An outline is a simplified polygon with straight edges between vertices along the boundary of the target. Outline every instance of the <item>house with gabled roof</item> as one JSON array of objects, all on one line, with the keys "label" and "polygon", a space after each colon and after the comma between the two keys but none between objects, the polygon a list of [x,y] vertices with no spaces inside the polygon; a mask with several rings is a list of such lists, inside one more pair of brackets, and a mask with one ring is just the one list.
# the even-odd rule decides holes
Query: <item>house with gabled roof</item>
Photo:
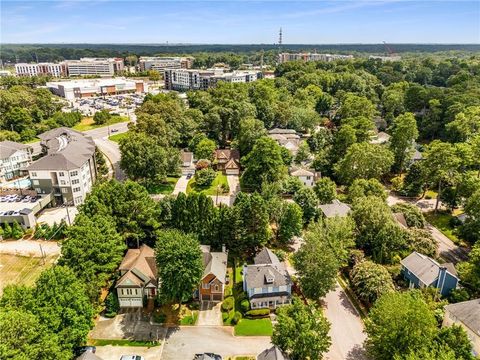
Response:
[{"label": "house with gabled roof", "polygon": [[245,265],[243,269],[243,290],[247,293],[252,309],[265,308],[275,309],[279,306],[286,304],[290,304],[291,300],[292,281],[284,263],[280,262],[277,256],[269,248],[264,248],[255,256],[253,265]]},{"label": "house with gabled roof", "polygon": [[287,360],[290,358],[277,346],[273,346],[270,348],[266,349],[263,351],[258,355],[257,356],[257,360]]},{"label": "house with gabled roof", "polygon": [[120,277],[115,286],[121,309],[122,308],[143,307],[143,298],[152,299],[158,294],[158,276],[155,258],[154,250],[147,245],[143,245],[138,249],[129,249],[119,267],[119,273]]},{"label": "house with gabled roof", "polygon": [[224,291],[227,279],[227,266],[228,254],[225,248],[223,247],[221,252],[211,252],[211,249],[209,245],[201,245],[202,257],[204,268],[204,270],[198,292],[200,301],[223,301],[224,295]]},{"label": "house with gabled roof", "polygon": [[218,149],[214,151],[215,165],[217,170],[222,172],[227,175],[239,175],[240,171],[240,154],[238,150],[234,149]]},{"label": "house with gabled roof", "polygon": [[317,178],[318,178],[318,174],[314,171],[309,170],[304,168],[293,168],[291,169],[290,170],[290,175],[298,178],[305,186],[309,187],[313,187]]},{"label": "house with gabled roof", "polygon": [[337,217],[347,217],[351,210],[351,207],[337,199],[333,199],[331,203],[327,204],[323,204],[319,205],[319,207],[322,212],[323,216],[327,218]]}]

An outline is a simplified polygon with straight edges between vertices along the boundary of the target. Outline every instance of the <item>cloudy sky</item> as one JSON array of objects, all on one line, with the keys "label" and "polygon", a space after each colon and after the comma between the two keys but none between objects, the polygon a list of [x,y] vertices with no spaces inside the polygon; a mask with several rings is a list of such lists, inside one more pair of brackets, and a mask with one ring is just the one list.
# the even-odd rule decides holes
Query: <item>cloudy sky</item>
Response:
[{"label": "cloudy sky", "polygon": [[278,30],[282,26],[284,34],[284,43],[320,44],[337,43],[380,43],[384,41],[391,43],[480,43],[480,1],[442,1],[436,0],[416,1],[398,0],[346,1],[234,1],[126,1],[70,1],[7,1],[1,0],[1,25],[0,42],[5,43],[163,43],[228,43],[232,44],[259,43],[274,43],[278,41]]}]

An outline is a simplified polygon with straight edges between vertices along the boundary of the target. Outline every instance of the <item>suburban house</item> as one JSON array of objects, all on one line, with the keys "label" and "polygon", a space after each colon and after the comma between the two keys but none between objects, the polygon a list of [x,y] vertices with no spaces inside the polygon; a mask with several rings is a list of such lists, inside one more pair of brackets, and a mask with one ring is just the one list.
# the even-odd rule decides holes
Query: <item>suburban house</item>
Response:
[{"label": "suburban house", "polygon": [[410,288],[434,287],[439,289],[441,295],[445,296],[449,294],[450,291],[456,289],[459,280],[454,266],[450,263],[440,264],[431,258],[417,252],[413,252],[401,261],[402,268],[401,271],[404,277],[409,283]]},{"label": "suburban house", "polygon": [[157,277],[157,271],[154,250],[147,245],[143,245],[138,249],[129,249],[122,262],[119,267],[119,273],[120,277],[115,286],[121,308],[143,307],[143,298],[152,299],[157,295],[158,286]]},{"label": "suburban house", "polygon": [[351,210],[350,206],[336,199],[335,199],[331,201],[333,202],[332,203],[319,205],[319,207],[325,217],[330,218],[338,216],[339,217],[347,217]]},{"label": "suburban house", "polygon": [[383,144],[388,143],[391,137],[390,135],[382,131],[380,131],[372,136],[370,142],[372,144]]},{"label": "suburban house", "polygon": [[11,141],[0,141],[0,183],[7,181],[19,176],[23,175],[28,165],[32,162],[31,147],[27,145]]},{"label": "suburban house", "polygon": [[204,271],[199,288],[199,299],[202,301],[223,301],[224,295],[224,290],[226,283],[228,253],[223,246],[222,252],[210,252],[210,245],[201,245],[203,263],[204,267]]},{"label": "suburban house", "polygon": [[290,175],[298,178],[305,186],[309,187],[313,187],[317,178],[317,174],[313,171],[308,170],[303,168],[298,168],[296,169],[292,169],[290,173]]},{"label": "suburban house", "polygon": [[284,147],[290,151],[294,155],[297,153],[300,142],[300,137],[295,130],[291,129],[285,129],[275,128],[268,131],[268,136],[276,141],[280,146]]},{"label": "suburban house", "polygon": [[450,326],[454,324],[461,326],[466,332],[468,337],[471,341],[474,355],[478,357],[480,354],[480,299],[475,299],[473,300],[461,302],[445,306],[445,317],[442,326]]},{"label": "suburban house", "polygon": [[290,304],[291,300],[292,281],[288,273],[284,263],[280,262],[277,256],[269,248],[263,248],[254,259],[254,265],[245,265],[243,268],[243,290],[247,293],[252,309],[265,308],[270,308],[274,309],[281,305]]},{"label": "suburban house", "polygon": [[182,175],[186,175],[191,174],[191,175],[195,174],[195,168],[194,161],[193,152],[189,152],[185,151],[182,150],[180,154],[181,158],[181,171]]},{"label": "suburban house", "polygon": [[216,149],[214,155],[214,161],[217,170],[222,172],[227,175],[239,175],[240,171],[240,155],[238,150],[232,149]]},{"label": "suburban house", "polygon": [[259,360],[289,360],[289,358],[284,352],[280,350],[280,348],[276,346],[272,346],[272,347],[263,351],[258,355],[256,359]]}]

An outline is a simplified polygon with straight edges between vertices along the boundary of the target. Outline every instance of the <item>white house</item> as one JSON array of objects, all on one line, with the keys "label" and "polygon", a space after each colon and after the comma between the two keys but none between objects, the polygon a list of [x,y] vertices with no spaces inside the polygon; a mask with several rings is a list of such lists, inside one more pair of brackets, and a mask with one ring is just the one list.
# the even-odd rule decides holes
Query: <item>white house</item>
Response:
[{"label": "white house", "polygon": [[313,172],[306,169],[301,168],[294,170],[291,172],[291,176],[297,177],[305,186],[309,187],[313,187],[315,183],[316,178],[316,174]]},{"label": "white house", "polygon": [[7,181],[21,175],[26,168],[32,161],[31,150],[30,146],[23,144],[10,141],[0,141],[0,183]]}]

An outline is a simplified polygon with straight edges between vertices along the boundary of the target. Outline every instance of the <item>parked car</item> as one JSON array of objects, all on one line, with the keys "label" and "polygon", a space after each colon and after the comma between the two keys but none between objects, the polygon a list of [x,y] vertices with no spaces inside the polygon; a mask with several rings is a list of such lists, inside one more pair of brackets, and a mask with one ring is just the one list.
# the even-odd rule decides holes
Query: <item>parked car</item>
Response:
[{"label": "parked car", "polygon": [[115,133],[118,132],[118,129],[113,129],[112,128],[111,133]]},{"label": "parked car", "polygon": [[144,360],[146,359],[142,356],[136,355],[122,355],[123,356],[119,359],[121,360]]},{"label": "parked car", "polygon": [[187,180],[191,179],[192,175],[193,174],[187,174],[186,178]]},{"label": "parked car", "polygon": [[82,346],[74,349],[75,356],[79,356],[86,352],[96,353],[96,347],[94,346]]},{"label": "parked car", "polygon": [[205,353],[201,354],[195,354],[194,359],[192,360],[222,360],[222,358],[220,355],[212,353]]}]

